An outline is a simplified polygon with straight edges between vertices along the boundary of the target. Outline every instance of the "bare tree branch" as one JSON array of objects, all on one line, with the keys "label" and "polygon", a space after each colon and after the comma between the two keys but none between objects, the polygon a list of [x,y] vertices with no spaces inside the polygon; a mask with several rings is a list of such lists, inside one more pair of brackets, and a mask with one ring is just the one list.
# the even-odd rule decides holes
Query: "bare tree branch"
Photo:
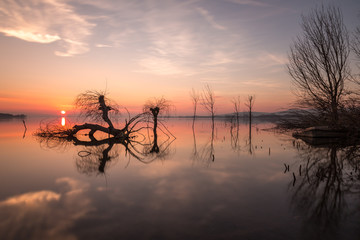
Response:
[{"label": "bare tree branch", "polygon": [[204,87],[202,95],[201,103],[204,108],[211,114],[212,121],[212,125],[214,126],[215,108],[215,95],[211,87],[207,84]]},{"label": "bare tree branch", "polygon": [[345,88],[346,82],[351,78],[349,66],[349,57],[350,49],[348,32],[343,22],[342,14],[338,8],[321,6],[323,7],[316,9],[306,16],[302,16],[302,22],[303,36],[298,38],[290,48],[288,68],[289,73],[292,78],[298,100],[298,105],[304,108],[316,109],[319,114],[328,116],[330,125],[337,126],[339,118],[339,108],[343,99],[348,93]]},{"label": "bare tree branch", "polygon": [[193,119],[195,120],[196,117],[197,105],[200,99],[200,95],[193,87],[190,93],[190,96],[193,104],[194,110]]}]

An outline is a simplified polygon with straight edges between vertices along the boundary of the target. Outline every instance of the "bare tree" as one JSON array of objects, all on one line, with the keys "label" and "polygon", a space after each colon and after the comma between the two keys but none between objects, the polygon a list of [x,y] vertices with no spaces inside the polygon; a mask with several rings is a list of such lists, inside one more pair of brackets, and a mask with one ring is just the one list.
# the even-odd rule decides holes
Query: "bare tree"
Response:
[{"label": "bare tree", "polygon": [[190,93],[190,97],[191,97],[194,109],[193,118],[193,127],[194,125],[195,119],[196,117],[197,105],[200,99],[200,95],[193,87]]},{"label": "bare tree", "polygon": [[[351,46],[351,47],[357,58],[357,65],[359,70],[360,68],[360,26],[358,26],[355,30],[354,34],[353,35],[353,40]],[[355,78],[354,77],[354,82],[360,85],[360,74],[359,72]],[[360,95],[358,90],[356,93],[359,95]]]},{"label": "bare tree", "polygon": [[214,146],[214,128],[215,108],[215,95],[211,87],[207,84],[204,87],[202,95],[202,99],[201,103],[206,110],[211,114],[212,124],[211,128],[212,130],[211,135],[211,139],[210,144],[209,151],[207,156],[213,161],[215,161]]},{"label": "bare tree", "polygon": [[153,146],[150,152],[153,153],[157,153],[159,152],[158,139],[157,131],[158,125],[158,115],[160,114],[169,113],[172,106],[170,102],[171,101],[169,101],[163,97],[159,98],[155,98],[147,101],[144,106],[143,109],[144,113],[151,113],[153,117],[153,125],[154,123],[153,130],[153,134],[154,138],[153,142]]},{"label": "bare tree", "polygon": [[360,27],[357,27],[354,33],[354,36],[352,44],[352,48],[358,59],[359,62],[360,60]]},{"label": "bare tree", "polygon": [[202,95],[202,99],[201,103],[206,110],[211,114],[212,124],[213,129],[214,127],[215,107],[215,95],[211,87],[207,84],[204,87]]},{"label": "bare tree", "polygon": [[250,94],[246,100],[245,105],[248,109],[249,113],[249,135],[247,144],[249,148],[249,153],[251,156],[253,152],[252,139],[252,112],[255,100],[255,96],[251,95]]},{"label": "bare tree", "polygon": [[240,106],[240,96],[236,96],[238,97],[234,97],[232,100],[233,105],[234,109],[234,111],[236,118],[236,123],[239,124],[239,120]]},{"label": "bare tree", "polygon": [[288,70],[294,84],[299,106],[303,108],[314,109],[320,114],[327,117],[326,121],[333,126],[338,125],[339,115],[339,107],[343,98],[348,93],[345,89],[345,84],[350,78],[350,71],[348,66],[350,49],[348,32],[344,24],[341,12],[338,8],[322,6],[312,11],[308,16],[302,16],[302,22],[303,36],[296,39],[290,50],[289,57]]},{"label": "bare tree", "polygon": [[[158,127],[168,138],[158,144],[157,133],[156,134],[157,121],[152,128],[148,125],[150,112],[156,120],[159,113],[166,112],[170,106],[166,100],[162,98],[153,102],[149,101],[143,109],[148,111],[136,115],[125,120],[125,124],[122,128],[118,128],[111,122],[111,112],[117,113],[118,111],[115,104],[102,92],[88,91],[76,97],[75,106],[80,109],[82,115],[90,120],[105,122],[108,126],[96,123],[87,123],[71,126],[62,126],[57,123],[50,122],[45,125],[41,125],[35,133],[39,140],[41,145],[50,148],[62,148],[72,144],[78,146],[85,146],[84,150],[78,152],[77,164],[79,171],[86,173],[93,173],[95,172],[104,173],[106,165],[113,159],[117,157],[116,151],[111,152],[114,146],[123,146],[125,149],[125,155],[131,156],[144,163],[149,163],[169,153],[169,147],[172,142],[169,135],[173,136],[162,123],[162,126],[167,132]],[[150,129],[154,130],[154,137],[152,142],[147,140],[144,132]]]},{"label": "bare tree", "polygon": [[252,111],[254,104],[255,100],[255,96],[251,95],[249,95],[245,103],[245,105],[248,109],[249,113],[249,123],[251,127],[252,119]]},{"label": "bare tree", "polygon": [[80,110],[80,114],[87,119],[95,121],[99,121],[104,120],[108,125],[110,130],[113,130],[114,128],[113,124],[109,117],[109,111],[113,112],[118,115],[119,111],[116,103],[106,97],[106,92],[90,91],[86,91],[86,92],[79,94],[76,98],[74,103],[75,107]]},{"label": "bare tree", "polygon": [[154,123],[154,127],[155,131],[156,131],[158,119],[158,115],[162,115],[167,114],[171,111],[172,106],[171,102],[163,97],[159,98],[154,98],[149,100],[144,104],[143,108],[143,112],[146,113],[151,113],[153,117]]}]

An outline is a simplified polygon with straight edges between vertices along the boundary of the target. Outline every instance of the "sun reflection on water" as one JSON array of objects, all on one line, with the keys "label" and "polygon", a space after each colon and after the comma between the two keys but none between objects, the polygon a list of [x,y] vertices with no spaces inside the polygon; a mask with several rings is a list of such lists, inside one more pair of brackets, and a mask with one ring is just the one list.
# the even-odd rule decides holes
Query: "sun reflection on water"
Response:
[{"label": "sun reflection on water", "polygon": [[63,118],[62,116],[61,121],[61,125],[64,126],[65,126],[66,121],[64,116]]}]

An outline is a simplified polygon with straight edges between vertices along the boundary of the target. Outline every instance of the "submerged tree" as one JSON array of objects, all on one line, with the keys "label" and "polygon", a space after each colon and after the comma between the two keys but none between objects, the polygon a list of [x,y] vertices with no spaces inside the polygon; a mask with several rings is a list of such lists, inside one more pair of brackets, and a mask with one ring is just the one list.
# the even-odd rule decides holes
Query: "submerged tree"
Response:
[{"label": "submerged tree", "polygon": [[240,112],[240,96],[236,96],[238,97],[234,97],[232,100],[233,106],[234,108],[234,112],[236,119],[237,126],[239,124],[240,114],[239,116]]},{"label": "submerged tree", "polygon": [[211,114],[212,124],[212,128],[214,128],[215,109],[215,96],[214,92],[211,87],[207,84],[206,84],[203,90],[201,103],[206,110]]},{"label": "submerged tree", "polygon": [[193,105],[194,109],[193,112],[194,110],[193,117],[193,126],[194,128],[195,118],[196,120],[197,105],[200,99],[200,94],[192,88],[192,92],[191,90],[190,95]]},{"label": "submerged tree", "polygon": [[252,121],[252,112],[255,101],[255,96],[251,95],[249,95],[245,103],[245,105],[248,109],[249,115],[249,124],[251,127]]},{"label": "submerged tree", "polygon": [[[81,115],[87,120],[95,121],[97,123],[85,123],[68,128],[55,124],[49,123],[42,127],[34,134],[39,137],[40,141],[48,147],[66,146],[69,142],[77,146],[84,146],[86,149],[79,152],[77,162],[78,169],[82,172],[94,172],[96,168],[98,172],[103,173],[107,162],[116,157],[117,155],[111,154],[113,148],[117,145],[125,146],[125,153],[144,163],[149,163],[159,156],[163,156],[167,152],[172,141],[170,141],[170,135],[173,136],[166,128],[167,132],[160,128],[168,139],[158,145],[158,140],[156,123],[158,114],[161,109],[165,109],[166,105],[164,101],[157,102],[157,105],[150,108],[154,118],[151,118],[149,112],[144,112],[125,120],[125,125],[121,128],[116,128],[111,120],[111,113],[119,114],[118,106],[107,98],[105,93],[92,91],[88,91],[76,97],[75,106],[81,111]],[[154,135],[154,140],[147,141],[145,136],[148,129],[153,129]],[[150,119],[154,119],[154,127],[149,126]],[[100,124],[104,122],[107,126]]]},{"label": "submerged tree", "polygon": [[342,14],[338,8],[323,6],[314,10],[307,16],[302,16],[302,22],[303,36],[298,38],[290,48],[288,70],[295,86],[295,93],[298,98],[297,104],[302,108],[309,109],[315,109],[319,115],[324,116],[324,122],[332,126],[337,126],[339,119],[339,108],[347,92],[345,86],[350,77],[350,71],[348,66],[350,49],[348,32],[343,22]]},{"label": "submerged tree", "polygon": [[152,115],[153,121],[153,133],[154,139],[153,146],[151,150],[151,152],[159,153],[159,149],[157,141],[157,137],[158,119],[159,114],[162,114],[169,113],[172,106],[170,102],[166,99],[162,97],[160,98],[155,98],[147,101],[143,108],[143,112],[145,113],[149,113]]}]

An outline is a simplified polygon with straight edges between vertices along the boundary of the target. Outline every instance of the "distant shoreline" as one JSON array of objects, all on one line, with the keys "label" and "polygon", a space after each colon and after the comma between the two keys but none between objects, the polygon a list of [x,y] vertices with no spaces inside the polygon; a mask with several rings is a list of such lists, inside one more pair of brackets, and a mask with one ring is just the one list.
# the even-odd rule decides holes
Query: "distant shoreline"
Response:
[{"label": "distant shoreline", "polygon": [[26,115],[24,114],[19,114],[17,115],[5,113],[0,113],[0,119],[22,119],[26,118]]}]

